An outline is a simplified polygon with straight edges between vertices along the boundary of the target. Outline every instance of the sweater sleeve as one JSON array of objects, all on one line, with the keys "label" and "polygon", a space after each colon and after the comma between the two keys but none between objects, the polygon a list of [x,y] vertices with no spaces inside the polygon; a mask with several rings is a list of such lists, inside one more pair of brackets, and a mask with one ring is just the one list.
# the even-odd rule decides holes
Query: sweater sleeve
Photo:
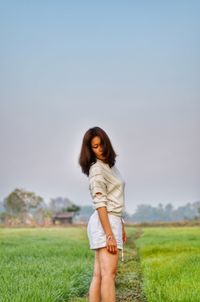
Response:
[{"label": "sweater sleeve", "polygon": [[91,195],[94,205],[95,209],[97,209],[101,207],[106,207],[107,209],[107,190],[106,181],[103,175],[102,171],[100,167],[92,167],[90,168],[89,177],[89,187]]}]

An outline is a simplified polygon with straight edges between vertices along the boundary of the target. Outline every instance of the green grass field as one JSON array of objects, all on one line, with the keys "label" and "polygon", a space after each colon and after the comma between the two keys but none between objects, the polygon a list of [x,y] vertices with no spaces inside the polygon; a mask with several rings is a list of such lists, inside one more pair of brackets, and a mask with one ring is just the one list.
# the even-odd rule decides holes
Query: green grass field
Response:
[{"label": "green grass field", "polygon": [[[88,289],[92,274],[94,253],[89,250],[87,236],[85,227],[58,227],[54,228],[0,228],[0,302],[58,302],[62,301],[79,302],[86,302]],[[143,288],[148,302],[172,302],[200,302],[200,229],[196,227],[169,227],[143,228],[141,237],[135,241],[135,229],[128,226],[127,231],[129,239],[125,248],[125,263],[119,263],[118,277],[116,281],[117,291],[117,301],[123,302],[127,301],[134,302],[143,300],[139,292]],[[143,280],[143,284],[138,284],[142,282],[140,276]]]},{"label": "green grass field", "polygon": [[14,229],[0,229],[0,296],[0,301],[6,302],[10,301],[15,302],[31,302],[69,301],[71,297],[85,296],[91,274],[93,257],[91,252],[89,251],[86,236],[85,227],[81,228],[56,228]]},{"label": "green grass field", "polygon": [[150,302],[199,302],[200,300],[200,227],[184,227],[164,228],[145,228],[143,234],[136,242],[139,251],[144,280],[144,288],[147,299]]}]

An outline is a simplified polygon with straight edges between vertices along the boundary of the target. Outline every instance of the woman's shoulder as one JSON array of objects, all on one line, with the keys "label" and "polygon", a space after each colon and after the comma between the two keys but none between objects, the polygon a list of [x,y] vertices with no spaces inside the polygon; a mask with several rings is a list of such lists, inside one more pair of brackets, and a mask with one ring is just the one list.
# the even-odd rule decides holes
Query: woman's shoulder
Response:
[{"label": "woman's shoulder", "polygon": [[97,162],[93,163],[92,163],[89,170],[89,176],[91,176],[99,172],[100,173],[102,169],[101,165]]},{"label": "woman's shoulder", "polygon": [[106,165],[105,167],[106,163],[105,165],[102,161],[98,160],[90,166],[89,173],[89,177],[91,177],[95,175],[102,174],[104,175],[106,171],[105,168],[106,170]]}]

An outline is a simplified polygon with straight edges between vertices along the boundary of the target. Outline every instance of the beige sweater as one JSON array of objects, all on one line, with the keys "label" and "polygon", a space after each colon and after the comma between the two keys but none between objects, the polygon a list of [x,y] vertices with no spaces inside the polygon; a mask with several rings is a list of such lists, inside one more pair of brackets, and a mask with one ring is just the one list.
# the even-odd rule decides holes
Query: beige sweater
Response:
[{"label": "beige sweater", "polygon": [[[125,183],[121,176],[119,171],[115,165],[110,169],[109,165],[98,159],[97,159],[96,163],[92,164],[89,171],[89,188],[92,199],[93,200],[94,208],[97,209],[101,207],[106,207],[108,212],[121,217],[123,216],[125,210],[124,197],[124,191]],[[100,192],[102,194],[96,194]]]}]

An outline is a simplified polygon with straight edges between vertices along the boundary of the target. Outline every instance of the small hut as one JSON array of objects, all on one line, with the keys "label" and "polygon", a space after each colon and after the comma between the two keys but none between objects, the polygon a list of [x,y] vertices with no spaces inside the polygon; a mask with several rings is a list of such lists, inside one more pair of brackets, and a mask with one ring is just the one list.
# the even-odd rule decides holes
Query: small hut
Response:
[{"label": "small hut", "polygon": [[73,220],[73,219],[75,212],[61,212],[63,213],[58,213],[52,216],[52,221],[54,225],[57,222],[55,221],[59,221],[60,224],[72,224]]}]

